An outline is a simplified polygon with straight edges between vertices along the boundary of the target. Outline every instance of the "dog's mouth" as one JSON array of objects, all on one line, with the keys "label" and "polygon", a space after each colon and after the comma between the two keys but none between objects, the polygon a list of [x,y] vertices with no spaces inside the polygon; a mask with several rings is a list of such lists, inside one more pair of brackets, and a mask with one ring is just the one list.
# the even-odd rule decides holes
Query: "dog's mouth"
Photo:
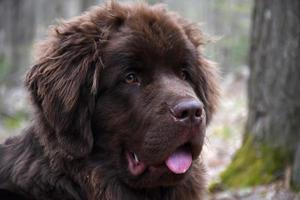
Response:
[{"label": "dog's mouth", "polygon": [[162,170],[166,168],[169,171],[175,174],[184,174],[189,170],[192,165],[193,158],[191,149],[189,144],[186,144],[179,147],[172,153],[161,163],[157,165],[148,165],[140,159],[136,153],[134,152],[126,152],[126,156],[128,163],[128,169],[131,174],[135,176],[138,176],[142,174],[148,169],[151,171],[157,171]]}]

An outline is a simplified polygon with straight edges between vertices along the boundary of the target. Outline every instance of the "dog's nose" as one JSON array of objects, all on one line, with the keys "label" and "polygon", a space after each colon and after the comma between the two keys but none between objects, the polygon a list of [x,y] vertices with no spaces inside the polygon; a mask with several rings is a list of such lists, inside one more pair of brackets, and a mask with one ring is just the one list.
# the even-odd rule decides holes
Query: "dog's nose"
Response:
[{"label": "dog's nose", "polygon": [[187,125],[198,125],[200,124],[202,120],[203,104],[200,102],[196,100],[192,99],[188,99],[180,102],[174,106],[171,110],[172,115],[175,117],[175,120],[183,123]]}]

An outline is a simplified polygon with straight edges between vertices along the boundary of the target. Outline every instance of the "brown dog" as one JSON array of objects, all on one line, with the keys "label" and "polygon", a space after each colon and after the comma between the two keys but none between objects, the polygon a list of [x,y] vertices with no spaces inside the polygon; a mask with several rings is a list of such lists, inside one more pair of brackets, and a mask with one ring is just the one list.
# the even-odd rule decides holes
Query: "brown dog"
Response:
[{"label": "brown dog", "polygon": [[32,125],[23,135],[9,139],[0,147],[0,187],[8,192],[20,194],[27,198],[43,200],[93,199],[102,200],[199,200],[203,191],[203,167],[198,158],[202,148],[206,127],[216,107],[218,94],[215,69],[202,56],[200,47],[203,43],[203,37],[197,27],[161,6],[149,6],[145,4],[125,5],[111,2],[54,27],[46,41],[40,46],[38,58],[35,65],[30,69],[26,79],[26,85],[31,95],[35,111],[35,119]]}]

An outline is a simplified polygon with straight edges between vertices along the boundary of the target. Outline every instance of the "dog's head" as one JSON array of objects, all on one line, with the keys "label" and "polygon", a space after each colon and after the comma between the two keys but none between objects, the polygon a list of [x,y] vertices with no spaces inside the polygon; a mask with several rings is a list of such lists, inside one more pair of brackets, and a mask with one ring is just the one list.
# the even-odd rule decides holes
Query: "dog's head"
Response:
[{"label": "dog's head", "polygon": [[40,132],[39,136],[48,150],[72,160],[77,159],[85,159],[100,165],[104,169],[109,170],[122,181],[133,187],[149,187],[173,185],[187,176],[192,169],[193,162],[197,159],[201,151],[205,133],[205,128],[210,119],[217,103],[218,90],[216,84],[216,71],[203,56],[199,47],[203,44],[203,38],[198,28],[160,6],[134,5],[127,6],[114,3],[110,3],[102,7],[98,7],[81,16],[66,22],[54,28],[48,39],[40,46],[41,54],[35,66],[29,70],[26,82],[34,102],[38,110],[39,123],[47,133]]}]

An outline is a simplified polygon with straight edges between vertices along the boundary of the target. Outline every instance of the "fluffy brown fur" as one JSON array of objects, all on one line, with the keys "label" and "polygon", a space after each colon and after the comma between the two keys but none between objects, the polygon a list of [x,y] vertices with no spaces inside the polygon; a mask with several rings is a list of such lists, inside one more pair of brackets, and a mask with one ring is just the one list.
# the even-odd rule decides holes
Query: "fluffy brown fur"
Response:
[{"label": "fluffy brown fur", "polygon": [[[203,167],[198,157],[202,148],[206,127],[216,107],[218,94],[215,68],[201,55],[201,46],[204,40],[197,26],[168,11],[162,5],[150,6],[143,4],[123,5],[112,2],[95,8],[81,15],[52,28],[48,38],[39,46],[36,64],[28,71],[25,83],[30,94],[35,111],[34,123],[22,135],[9,139],[0,146],[0,188],[31,199],[48,200],[62,199],[119,200],[201,200],[204,186],[203,175]],[[184,149],[193,159],[192,164],[185,173],[174,173],[167,168],[165,162],[177,149]],[[138,156],[139,161],[134,161],[134,154]]]}]

